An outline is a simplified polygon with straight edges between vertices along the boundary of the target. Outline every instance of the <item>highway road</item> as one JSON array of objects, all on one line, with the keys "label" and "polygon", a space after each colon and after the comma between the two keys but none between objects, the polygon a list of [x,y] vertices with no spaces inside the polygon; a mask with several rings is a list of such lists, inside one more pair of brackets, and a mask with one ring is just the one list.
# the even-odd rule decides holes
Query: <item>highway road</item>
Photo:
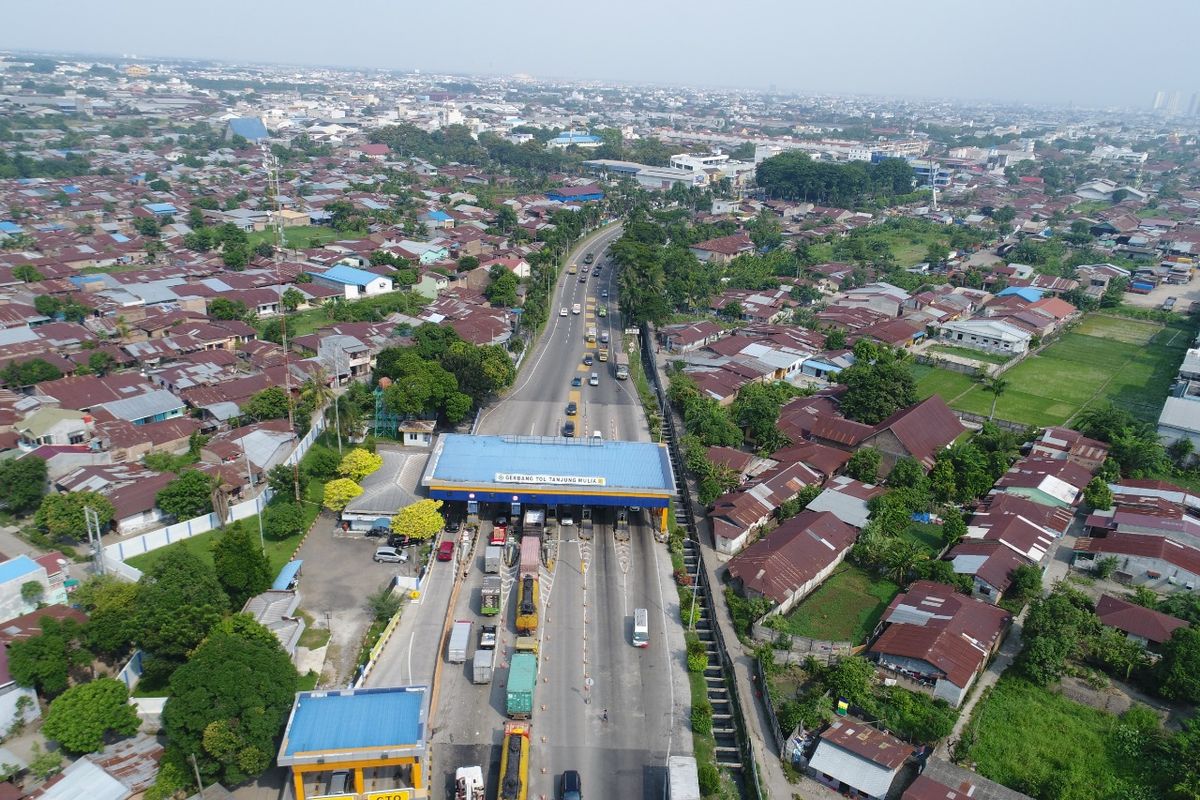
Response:
[{"label": "highway road", "polygon": [[[692,752],[688,715],[690,705],[682,631],[668,553],[655,542],[645,514],[632,514],[630,540],[615,540],[612,512],[596,508],[592,538],[583,541],[578,524],[549,530],[547,536],[556,540],[557,557],[552,570],[543,565],[540,578],[542,608],[538,686],[535,695],[529,800],[557,798],[560,773],[571,768],[581,772],[585,796],[663,800],[666,755]],[[616,381],[614,360],[585,367],[585,331],[589,324],[609,333],[612,344],[621,340],[615,272],[603,251],[621,232],[613,228],[588,241],[573,256],[582,268],[584,253],[591,252],[602,273],[582,281],[565,271],[555,292],[555,313],[522,366],[518,380],[506,397],[482,415],[476,433],[557,436],[568,419],[575,421],[577,437],[599,430],[604,439],[649,441],[649,433],[632,381]],[[496,796],[508,665],[514,641],[515,592],[508,591],[502,615],[492,620],[501,626],[497,667],[491,685],[472,685],[469,665],[443,664],[438,710],[434,722],[431,795],[450,794],[455,767],[481,763],[488,775],[488,800]],[[483,555],[478,552],[450,613],[454,619],[484,620],[478,615]],[[646,607],[650,615],[650,646],[642,650],[631,646],[633,609]],[[505,570],[503,585],[509,591],[516,580],[516,566]],[[569,418],[564,411],[571,400],[578,404],[578,414]],[[599,385],[588,386],[590,373],[598,373]],[[572,377],[580,376],[582,386],[571,387]],[[601,304],[607,304],[607,317],[597,314]],[[578,302],[580,314],[570,312]]]}]

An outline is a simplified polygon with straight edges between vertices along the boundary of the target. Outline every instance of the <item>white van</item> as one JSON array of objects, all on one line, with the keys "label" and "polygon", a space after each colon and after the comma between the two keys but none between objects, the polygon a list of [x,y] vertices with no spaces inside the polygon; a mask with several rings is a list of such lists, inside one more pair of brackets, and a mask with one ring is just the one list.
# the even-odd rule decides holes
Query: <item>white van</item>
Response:
[{"label": "white van", "polygon": [[648,647],[649,643],[648,626],[648,611],[644,608],[636,608],[634,612],[633,623],[632,642],[633,646],[641,648]]},{"label": "white van", "polygon": [[599,377],[597,372],[591,372],[589,379],[589,386],[597,386],[599,382]]}]

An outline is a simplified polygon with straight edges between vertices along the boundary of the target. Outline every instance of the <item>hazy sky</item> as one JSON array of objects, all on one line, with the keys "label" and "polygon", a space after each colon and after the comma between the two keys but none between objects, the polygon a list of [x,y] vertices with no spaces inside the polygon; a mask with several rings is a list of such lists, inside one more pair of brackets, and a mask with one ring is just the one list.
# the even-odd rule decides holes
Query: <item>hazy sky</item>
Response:
[{"label": "hazy sky", "polygon": [[441,2],[393,0],[211,0],[182,4],[127,0],[45,0],[4,4],[0,48],[327,64],[640,82],[846,93],[951,97],[1147,107],[1158,89],[1181,92],[1185,105],[1200,83],[1192,44],[1200,19],[1199,0],[818,0],[725,0],[594,0],[587,2],[458,0]]}]

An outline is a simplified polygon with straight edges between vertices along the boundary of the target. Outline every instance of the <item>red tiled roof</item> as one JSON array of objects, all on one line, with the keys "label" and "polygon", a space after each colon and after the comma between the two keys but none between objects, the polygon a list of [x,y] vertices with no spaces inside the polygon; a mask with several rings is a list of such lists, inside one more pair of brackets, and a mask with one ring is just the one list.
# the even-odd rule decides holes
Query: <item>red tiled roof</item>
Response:
[{"label": "red tiled roof", "polygon": [[1103,625],[1140,637],[1157,644],[1167,641],[1175,630],[1188,625],[1186,621],[1164,613],[1138,605],[1104,593],[1100,598],[1096,606],[1096,614]]}]

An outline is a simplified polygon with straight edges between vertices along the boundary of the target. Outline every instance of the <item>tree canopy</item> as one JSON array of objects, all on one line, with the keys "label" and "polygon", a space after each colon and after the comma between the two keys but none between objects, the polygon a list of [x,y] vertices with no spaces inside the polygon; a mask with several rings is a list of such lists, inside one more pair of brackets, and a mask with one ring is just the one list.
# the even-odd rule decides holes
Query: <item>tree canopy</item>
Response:
[{"label": "tree canopy", "polygon": [[102,527],[111,523],[116,513],[111,502],[104,496],[92,491],[80,491],[49,494],[44,497],[35,515],[35,523],[53,539],[85,539],[87,534],[87,528],[84,509],[89,508],[96,512]]},{"label": "tree canopy", "polygon": [[256,535],[252,537],[247,526],[239,522],[226,527],[213,546],[213,561],[218,580],[229,597],[232,608],[241,609],[247,600],[269,588],[272,582],[269,562]]},{"label": "tree canopy", "polygon": [[83,647],[83,628],[73,619],[67,618],[60,621],[46,615],[39,620],[41,634],[12,642],[8,647],[8,667],[11,675],[18,684],[34,688],[44,696],[51,697],[58,695],[67,689],[71,669],[90,663],[91,657]]},{"label": "tree canopy", "polygon": [[298,677],[290,659],[269,631],[248,632],[261,626],[247,619],[234,630],[214,630],[170,678],[170,693],[162,715],[164,728],[174,747],[195,755],[202,776],[234,785],[261,773],[272,765],[276,741],[293,703]]},{"label": "tree canopy", "polygon": [[42,730],[46,737],[57,742],[66,750],[77,753],[97,752],[103,748],[110,733],[123,737],[131,736],[137,732],[141,722],[136,709],[129,701],[129,694],[124,684],[112,678],[103,677],[71,688],[52,701]]},{"label": "tree canopy", "polygon": [[841,401],[841,410],[847,418],[873,426],[901,409],[914,405],[918,400],[915,381],[901,353],[882,346],[873,360],[861,359],[838,375],[838,380],[848,387]]},{"label": "tree canopy", "polygon": [[210,513],[213,509],[212,502],[212,493],[214,486],[214,479],[207,474],[196,470],[188,470],[183,472],[174,480],[157,493],[156,501],[158,506],[162,511],[178,520],[184,520]]},{"label": "tree canopy", "polygon": [[155,658],[182,662],[230,608],[229,598],[217,578],[215,570],[181,544],[169,546],[162,557],[154,563],[138,582],[135,637],[138,644]]},{"label": "tree canopy", "polygon": [[911,167],[904,159],[886,158],[876,163],[853,161],[844,164],[824,161],[813,161],[805,152],[789,151],[767,159],[758,164],[756,173],[758,185],[766,190],[770,196],[844,207],[855,205],[870,197],[908,194],[913,191],[914,175]]},{"label": "tree canopy", "polygon": [[445,521],[440,511],[444,502],[427,498],[415,502],[403,508],[392,518],[391,525],[392,530],[404,536],[420,540],[429,540],[445,527]]},{"label": "tree canopy", "polygon": [[45,460],[32,455],[0,461],[0,484],[6,489],[0,497],[0,506],[14,514],[25,514],[35,510],[39,505],[47,489],[47,469]]}]

